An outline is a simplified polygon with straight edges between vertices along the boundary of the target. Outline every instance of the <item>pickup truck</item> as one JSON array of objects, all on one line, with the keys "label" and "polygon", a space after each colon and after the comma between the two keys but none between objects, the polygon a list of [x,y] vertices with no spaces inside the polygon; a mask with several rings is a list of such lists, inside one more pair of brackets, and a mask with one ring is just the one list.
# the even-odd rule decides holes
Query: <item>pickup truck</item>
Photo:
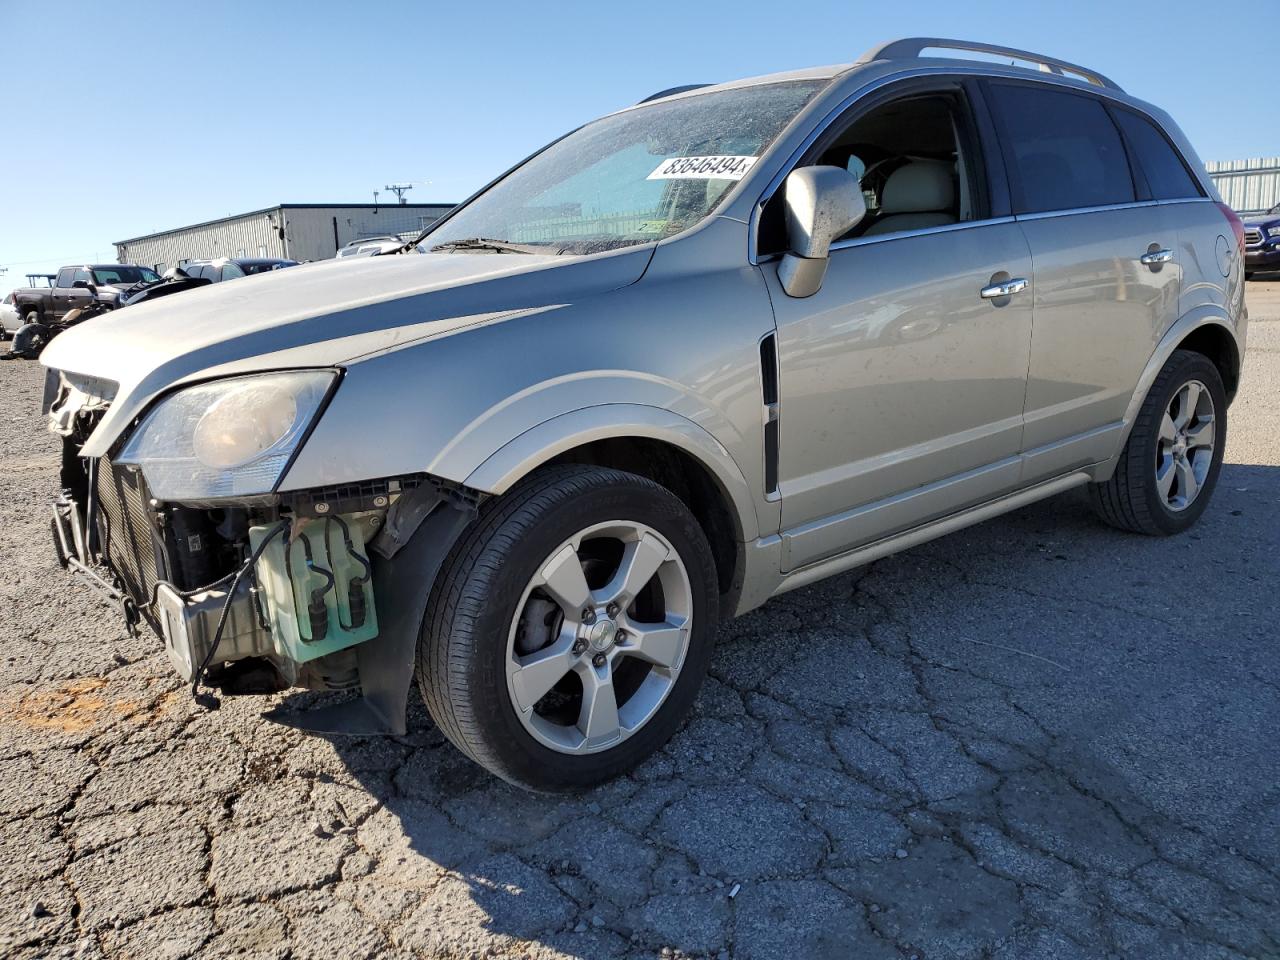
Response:
[{"label": "pickup truck", "polygon": [[22,323],[40,323],[49,324],[57,322],[73,309],[86,306],[95,299],[105,302],[113,308],[120,302],[126,290],[140,283],[158,282],[159,276],[150,268],[127,264],[102,264],[69,266],[61,267],[50,287],[25,287],[13,291],[14,305]]}]

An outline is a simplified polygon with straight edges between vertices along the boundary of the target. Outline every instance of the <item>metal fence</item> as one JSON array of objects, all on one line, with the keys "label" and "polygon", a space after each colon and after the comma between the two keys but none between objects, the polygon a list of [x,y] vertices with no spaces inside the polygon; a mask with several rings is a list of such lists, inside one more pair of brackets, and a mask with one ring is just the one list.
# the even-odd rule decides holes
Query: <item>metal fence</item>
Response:
[{"label": "metal fence", "polygon": [[1258,213],[1268,210],[1280,202],[1280,157],[1227,161],[1211,161],[1206,163],[1206,169],[1227,204],[1240,214]]}]

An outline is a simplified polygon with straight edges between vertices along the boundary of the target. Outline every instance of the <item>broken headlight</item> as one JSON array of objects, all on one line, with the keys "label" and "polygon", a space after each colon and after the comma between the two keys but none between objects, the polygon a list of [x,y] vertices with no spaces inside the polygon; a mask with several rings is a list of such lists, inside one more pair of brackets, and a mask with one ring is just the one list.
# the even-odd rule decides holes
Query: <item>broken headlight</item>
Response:
[{"label": "broken headlight", "polygon": [[152,495],[162,501],[201,501],[271,494],[320,408],[337,375],[333,370],[307,370],[227,378],[182,389],[160,401],[132,434],[116,462],[140,466]]}]

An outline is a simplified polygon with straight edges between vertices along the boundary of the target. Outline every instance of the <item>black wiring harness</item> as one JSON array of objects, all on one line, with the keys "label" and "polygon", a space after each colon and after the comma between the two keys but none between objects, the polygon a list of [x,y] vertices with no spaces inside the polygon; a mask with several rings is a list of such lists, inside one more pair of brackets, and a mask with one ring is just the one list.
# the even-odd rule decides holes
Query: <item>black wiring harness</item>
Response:
[{"label": "black wiring harness", "polygon": [[218,709],[221,704],[220,698],[212,694],[201,694],[199,687],[218,649],[236,592],[245,575],[252,569],[272,539],[289,528],[290,520],[282,520],[271,529],[253,551],[241,567],[232,575],[222,578],[213,585],[219,585],[230,579],[231,583],[218,620],[209,650],[203,660],[193,674],[191,685],[191,696],[196,703],[209,709]]}]

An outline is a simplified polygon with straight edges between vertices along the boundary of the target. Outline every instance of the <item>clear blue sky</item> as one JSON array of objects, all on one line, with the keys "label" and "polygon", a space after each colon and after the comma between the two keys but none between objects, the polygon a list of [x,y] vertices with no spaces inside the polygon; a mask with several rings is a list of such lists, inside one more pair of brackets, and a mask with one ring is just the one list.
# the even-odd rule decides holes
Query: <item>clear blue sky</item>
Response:
[{"label": "clear blue sky", "polygon": [[1276,76],[1276,0],[1237,5],[1187,0],[1046,3],[1006,0],[679,3],[541,2],[380,3],[364,0],[291,2],[119,3],[0,0],[4,84],[0,84],[0,265],[10,268],[0,287],[23,283],[22,274],[83,260],[114,260],[114,240],[284,202],[364,202],[390,181],[415,181],[411,201],[459,201],[515,160],[573,126],[678,83],[721,80],[808,65],[848,62],[879,40],[920,34],[995,40],[1093,66],[1135,94],[1171,110],[1205,160],[1280,155],[1280,90],[1262,78]]}]

